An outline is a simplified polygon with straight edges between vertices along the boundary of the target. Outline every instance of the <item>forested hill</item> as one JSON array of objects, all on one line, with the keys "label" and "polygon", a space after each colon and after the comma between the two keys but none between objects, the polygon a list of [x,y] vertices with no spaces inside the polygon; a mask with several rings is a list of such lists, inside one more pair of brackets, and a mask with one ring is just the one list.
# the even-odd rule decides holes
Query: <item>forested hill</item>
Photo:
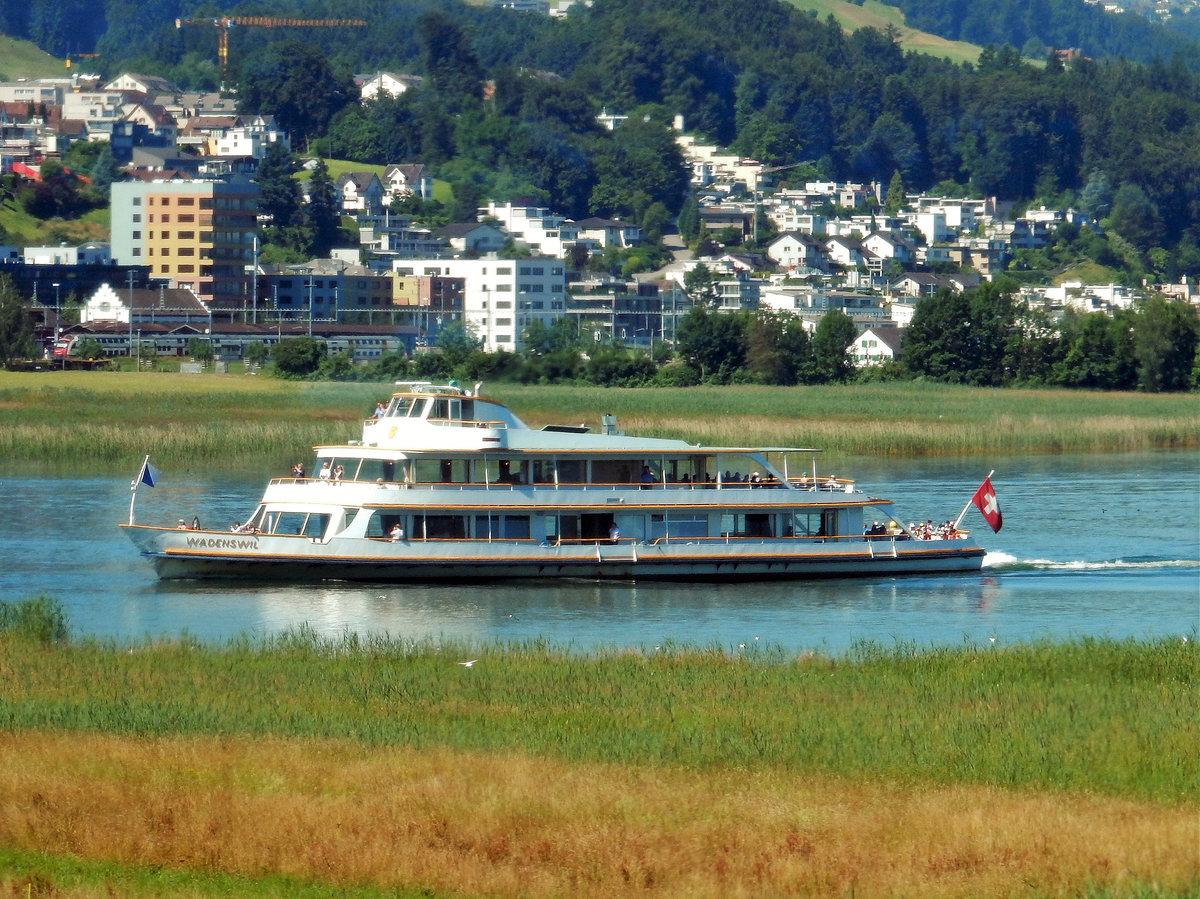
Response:
[{"label": "forested hill", "polygon": [[[418,49],[411,28],[413,17],[433,7],[478,22],[488,19],[488,10],[433,0],[342,0],[332,8],[326,0],[235,0],[214,4],[206,0],[0,0],[0,34],[30,40],[54,56],[101,51],[112,65],[165,52],[168,57],[179,40],[170,36],[176,19],[210,19],[218,15],[269,15],[301,18],[360,17],[372,22],[372,32],[352,50],[364,68],[372,64],[395,65],[415,58]],[[1079,0],[892,0],[910,27],[942,37],[981,45],[1009,45],[1028,57],[1042,57],[1049,48],[1077,48],[1092,59],[1122,58],[1138,62],[1167,61],[1178,54],[1194,67],[1200,65],[1200,10],[1171,17],[1170,28],[1135,13],[1113,14]],[[712,27],[725,38],[735,38],[703,4],[696,4],[694,21]],[[763,5],[757,0],[740,0],[751,17]],[[651,12],[661,5],[648,2]]]},{"label": "forested hill", "polygon": [[[1165,26],[1133,12],[1114,14],[1079,0],[989,0],[985,4],[974,0],[889,0],[890,4],[900,9],[908,26],[946,38],[982,45],[1010,45],[1029,57],[1043,58],[1049,48],[1077,48],[1086,56],[1096,59],[1119,57],[1138,62],[1166,61],[1179,54],[1196,70],[1200,42],[1174,28]],[[1200,29],[1200,11],[1185,17],[1175,16],[1174,23],[1188,18]]]}]

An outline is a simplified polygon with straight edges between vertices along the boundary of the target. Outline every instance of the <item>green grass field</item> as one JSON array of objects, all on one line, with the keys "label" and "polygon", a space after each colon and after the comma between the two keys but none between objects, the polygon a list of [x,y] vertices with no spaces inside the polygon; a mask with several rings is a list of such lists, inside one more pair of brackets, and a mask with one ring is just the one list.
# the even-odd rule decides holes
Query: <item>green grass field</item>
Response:
[{"label": "green grass field", "polygon": [[904,49],[939,57],[958,63],[973,63],[977,61],[981,48],[970,43],[948,40],[907,27],[904,23],[903,13],[895,7],[883,4],[877,0],[865,0],[861,3],[852,3],[845,0],[787,0],[790,4],[802,10],[814,12],[822,21],[830,14],[848,32],[869,26],[883,32],[889,25],[899,30],[899,42]]},{"label": "green grass field", "polygon": [[20,78],[68,78],[73,71],[87,71],[89,60],[85,60],[71,68],[66,67],[64,59],[53,57],[28,41],[16,39],[0,34],[0,80],[14,81]]}]

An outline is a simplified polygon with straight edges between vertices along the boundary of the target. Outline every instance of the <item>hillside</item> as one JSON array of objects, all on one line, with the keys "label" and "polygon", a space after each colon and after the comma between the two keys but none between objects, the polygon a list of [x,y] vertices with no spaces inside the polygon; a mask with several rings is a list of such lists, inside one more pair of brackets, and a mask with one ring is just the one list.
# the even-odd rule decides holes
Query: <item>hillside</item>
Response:
[{"label": "hillside", "polygon": [[67,68],[62,59],[58,59],[46,53],[29,41],[16,39],[0,34],[0,80],[15,80],[22,78],[66,77],[72,70]]},{"label": "hillside", "polygon": [[904,15],[897,7],[887,5],[877,0],[866,0],[860,3],[852,3],[845,0],[786,0],[789,4],[801,10],[815,12],[820,20],[831,14],[848,31],[869,27],[882,31],[890,25],[899,30],[899,41],[905,50],[928,54],[957,63],[974,63],[978,58],[981,50],[979,46],[961,41],[953,41],[906,26]]}]

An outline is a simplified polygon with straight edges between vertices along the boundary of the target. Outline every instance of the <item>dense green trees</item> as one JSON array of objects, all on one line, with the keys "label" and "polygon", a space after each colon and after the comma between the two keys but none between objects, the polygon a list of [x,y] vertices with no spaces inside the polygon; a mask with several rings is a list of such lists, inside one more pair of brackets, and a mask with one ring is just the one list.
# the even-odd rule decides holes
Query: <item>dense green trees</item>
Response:
[{"label": "dense green trees", "polygon": [[6,274],[0,274],[0,363],[8,367],[15,361],[33,358],[38,355],[33,323],[24,299],[18,292],[10,276]]},{"label": "dense green trees", "polygon": [[310,43],[288,39],[270,45],[267,50],[244,61],[238,79],[239,108],[245,112],[274,114],[296,147],[302,147],[309,138],[323,134],[335,114],[358,97],[352,79],[335,71],[326,55]]}]

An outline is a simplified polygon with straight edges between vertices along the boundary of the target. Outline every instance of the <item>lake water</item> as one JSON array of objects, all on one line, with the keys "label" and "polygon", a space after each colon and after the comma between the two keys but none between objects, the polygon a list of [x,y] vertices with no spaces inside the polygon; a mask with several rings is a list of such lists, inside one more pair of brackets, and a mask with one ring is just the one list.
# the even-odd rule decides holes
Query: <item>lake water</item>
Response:
[{"label": "lake water", "polygon": [[[688,585],[569,582],[547,586],[526,583],[467,587],[424,585],[276,585],[159,581],[116,526],[129,515],[129,480],[120,476],[47,478],[1,473],[0,600],[13,601],[45,593],[62,602],[73,634],[129,641],[186,634],[214,643],[241,634],[264,636],[305,625],[322,635],[382,635],[411,640],[464,640],[477,643],[541,640],[572,649],[653,648],[669,642],[740,651],[742,646],[839,652],[862,640],[927,647],[1097,637],[1194,636],[1200,628],[1200,453],[1164,452],[1151,454],[932,460],[862,460],[836,468],[872,494],[892,498],[903,520],[954,519],[990,468],[1005,520],[1002,533],[992,535],[973,506],[964,520],[988,551],[982,574],[840,581]],[[138,488],[137,521],[170,524],[180,517],[222,527],[245,519],[256,503],[269,472],[243,477],[165,470],[157,488]]]}]

